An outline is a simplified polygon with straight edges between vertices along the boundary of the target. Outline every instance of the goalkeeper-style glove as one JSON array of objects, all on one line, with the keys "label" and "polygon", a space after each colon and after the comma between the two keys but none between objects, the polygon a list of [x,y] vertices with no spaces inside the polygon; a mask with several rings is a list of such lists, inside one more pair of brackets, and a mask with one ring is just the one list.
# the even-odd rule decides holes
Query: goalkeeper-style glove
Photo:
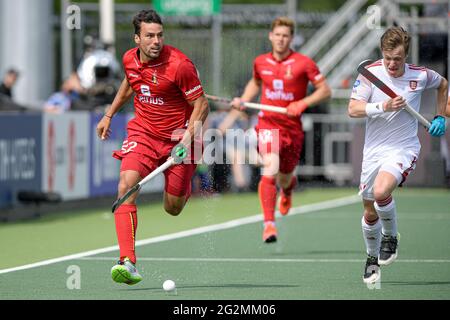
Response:
[{"label": "goalkeeper-style glove", "polygon": [[298,101],[295,101],[290,103],[287,107],[287,115],[291,117],[299,117],[308,107],[308,105],[302,100]]},{"label": "goalkeeper-style glove", "polygon": [[174,158],[176,164],[178,164],[182,163],[183,159],[186,158],[187,154],[187,148],[184,144],[180,143],[179,143],[172,149],[171,154],[172,158]]},{"label": "goalkeeper-style glove", "polygon": [[436,136],[437,137],[441,136],[445,133],[446,127],[446,120],[443,116],[437,115],[439,116],[434,117],[428,130],[428,131],[432,136]]}]

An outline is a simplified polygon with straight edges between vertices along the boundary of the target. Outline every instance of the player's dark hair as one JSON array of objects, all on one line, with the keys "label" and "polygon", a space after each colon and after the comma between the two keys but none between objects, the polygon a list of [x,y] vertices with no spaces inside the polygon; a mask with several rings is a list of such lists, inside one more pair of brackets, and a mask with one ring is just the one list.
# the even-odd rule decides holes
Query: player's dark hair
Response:
[{"label": "player's dark hair", "polygon": [[13,68],[11,68],[7,70],[6,74],[15,75],[15,76],[19,76],[19,72],[15,69]]},{"label": "player's dark hair", "polygon": [[381,50],[385,50],[389,51],[394,49],[400,45],[403,45],[406,54],[408,54],[410,40],[411,38],[407,31],[406,31],[401,27],[395,26],[390,28],[382,35],[380,43]]},{"label": "player's dark hair", "polygon": [[147,23],[154,23],[158,24],[163,25],[161,18],[157,13],[156,11],[152,10],[142,10],[134,16],[133,21],[133,23],[136,35],[140,35],[141,28],[141,24],[142,22]]}]

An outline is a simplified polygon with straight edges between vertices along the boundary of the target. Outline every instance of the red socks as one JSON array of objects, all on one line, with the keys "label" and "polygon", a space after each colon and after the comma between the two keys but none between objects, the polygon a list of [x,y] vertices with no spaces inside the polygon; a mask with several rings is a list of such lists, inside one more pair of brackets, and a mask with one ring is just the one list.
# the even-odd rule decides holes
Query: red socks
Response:
[{"label": "red socks", "polygon": [[262,176],[261,180],[258,186],[258,190],[260,201],[264,216],[264,222],[271,221],[275,221],[275,211],[277,191],[276,186],[276,182],[275,178],[264,176]]},{"label": "red socks", "polygon": [[137,219],[137,210],[136,205],[122,204],[116,211],[114,215],[115,219],[116,230],[120,251],[120,259],[122,262],[124,258],[127,257],[132,261],[130,262],[136,263],[135,246],[135,238],[138,220]]}]

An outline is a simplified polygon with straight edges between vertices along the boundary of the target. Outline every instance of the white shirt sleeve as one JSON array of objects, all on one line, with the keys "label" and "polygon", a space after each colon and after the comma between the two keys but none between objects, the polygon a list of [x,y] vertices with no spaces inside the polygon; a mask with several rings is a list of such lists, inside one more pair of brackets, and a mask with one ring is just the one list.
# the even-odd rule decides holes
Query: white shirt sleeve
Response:
[{"label": "white shirt sleeve", "polygon": [[428,69],[426,70],[427,74],[427,81],[425,89],[431,89],[438,88],[441,82],[442,77],[436,72],[432,70]]},{"label": "white shirt sleeve", "polygon": [[370,83],[364,76],[360,75],[359,74],[353,86],[351,97],[352,99],[361,100],[367,102],[369,102],[370,98],[372,94],[372,88]]}]

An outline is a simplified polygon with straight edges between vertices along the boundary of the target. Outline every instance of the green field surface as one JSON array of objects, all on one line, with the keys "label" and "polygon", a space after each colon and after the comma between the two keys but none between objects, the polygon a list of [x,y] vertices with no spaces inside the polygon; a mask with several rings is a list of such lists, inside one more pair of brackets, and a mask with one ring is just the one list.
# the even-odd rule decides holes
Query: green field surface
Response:
[{"label": "green field surface", "polygon": [[[110,269],[117,259],[118,251],[111,249],[92,255],[82,254],[73,259],[5,273],[5,269],[45,260],[116,245],[114,221],[108,207],[103,211],[82,211],[48,215],[38,220],[0,224],[0,240],[2,244],[0,269],[0,299],[84,299],[214,300],[223,299],[241,300],[357,299],[450,299],[450,190],[434,189],[403,189],[394,194],[397,204],[401,237],[398,261],[382,269],[381,281],[375,289],[369,289],[362,281],[365,252],[361,229],[362,206],[357,199],[347,197],[355,194],[355,189],[312,189],[295,193],[293,213],[285,217],[277,217],[279,241],[273,244],[264,244],[261,239],[262,225],[258,198],[256,194],[232,194],[221,196],[192,198],[180,217],[172,217],[163,213],[161,203],[139,206],[139,223],[137,240],[152,239],[137,247],[138,262],[137,266],[144,280],[135,286],[119,285],[110,279]],[[164,293],[162,283],[167,279],[173,279],[177,285],[177,295]],[[70,289],[73,268],[79,270],[80,289]],[[348,200],[347,204],[337,204],[331,200],[344,197]],[[328,200],[330,207],[311,206]],[[172,235],[185,230],[184,234]]]}]

